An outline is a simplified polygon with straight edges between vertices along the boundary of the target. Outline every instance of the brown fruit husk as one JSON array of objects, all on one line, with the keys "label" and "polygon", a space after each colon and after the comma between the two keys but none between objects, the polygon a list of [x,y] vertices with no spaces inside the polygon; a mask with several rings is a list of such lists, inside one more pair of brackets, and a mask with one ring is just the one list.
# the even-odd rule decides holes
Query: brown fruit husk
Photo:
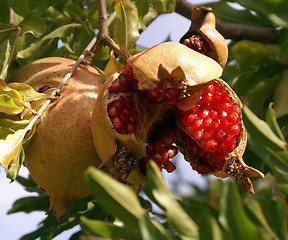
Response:
[{"label": "brown fruit husk", "polygon": [[206,41],[210,47],[208,50],[204,49],[204,54],[212,58],[220,64],[223,69],[226,64],[228,57],[228,49],[227,44],[225,40],[221,34],[217,31],[215,26],[216,24],[216,20],[211,8],[203,7],[193,9],[191,17],[191,25],[187,33],[186,32],[180,40],[180,43],[183,43],[185,39],[188,39],[194,35],[201,35]]},{"label": "brown fruit husk", "polygon": [[[90,190],[84,180],[84,173],[88,166],[92,165],[98,167],[101,161],[94,147],[90,127],[90,121],[94,104],[105,78],[101,70],[91,67],[86,67],[81,65],[77,69],[74,74],[64,87],[59,97],[55,100],[46,117],[42,119],[34,135],[25,152],[25,163],[32,177],[39,186],[47,191],[50,195],[50,209],[59,220],[64,215],[69,213],[69,209],[76,200],[90,194]],[[15,74],[11,81],[17,82],[24,82],[31,85],[36,91],[43,86],[56,87],[66,74],[70,68],[74,65],[75,61],[69,59],[53,57],[37,60],[25,66]]]},{"label": "brown fruit husk", "polygon": [[[108,98],[109,88],[115,79],[117,79],[120,73],[116,73],[109,78],[104,85],[103,89],[100,93],[93,111],[92,120],[93,124],[91,126],[95,147],[99,155],[103,162],[102,166],[108,168],[116,178],[135,184],[145,183],[147,177],[139,169],[139,160],[145,156],[147,141],[147,134],[154,123],[161,120],[167,108],[164,104],[156,104],[152,105],[141,98],[139,101],[143,101],[138,110],[140,115],[139,128],[134,134],[122,135],[115,130],[107,112],[107,104],[112,100]],[[132,66],[135,78],[138,80],[138,89],[143,91],[155,88],[160,82],[166,86],[179,88],[188,87],[194,89],[198,95],[199,86],[215,79],[228,88],[235,101],[242,107],[242,105],[238,97],[226,83],[219,78],[222,73],[222,67],[215,61],[211,58],[192,50],[181,44],[173,42],[166,42],[150,48],[143,52],[129,58],[127,62]],[[237,148],[227,156],[226,161],[221,171],[213,172],[214,175],[222,178],[230,176],[234,178],[242,185],[244,190],[250,192],[254,192],[249,177],[263,177],[262,173],[250,167],[246,166],[242,159],[242,157],[246,144],[246,131],[242,121],[242,130],[240,136],[241,139]],[[186,158],[194,169],[197,165],[194,156],[182,149]],[[189,104],[188,109],[193,107],[194,103]],[[98,134],[101,135],[101,139],[97,138]]]}]

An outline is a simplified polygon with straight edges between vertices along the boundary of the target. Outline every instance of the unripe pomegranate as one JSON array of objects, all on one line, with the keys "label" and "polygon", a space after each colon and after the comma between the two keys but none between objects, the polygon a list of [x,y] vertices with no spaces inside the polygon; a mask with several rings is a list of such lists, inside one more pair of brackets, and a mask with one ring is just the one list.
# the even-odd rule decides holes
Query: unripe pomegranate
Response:
[{"label": "unripe pomegranate", "polygon": [[[47,115],[41,121],[34,135],[25,152],[25,163],[32,177],[36,182],[40,188],[46,190],[50,195],[50,210],[55,214],[58,219],[69,212],[69,209],[76,200],[89,194],[89,189],[84,180],[83,175],[87,167],[91,165],[99,166],[101,162],[94,147],[90,127],[90,121],[94,105],[100,89],[105,78],[101,70],[91,67],[79,66],[72,77],[63,88],[59,97],[54,102]],[[24,82],[31,85],[36,90],[42,92],[49,91],[57,86],[73,65],[75,61],[63,58],[51,57],[35,61],[25,66],[17,72],[11,81]]]},{"label": "unripe pomegranate", "polygon": [[183,153],[186,160],[190,162],[192,168],[202,174],[213,174],[219,177],[226,177],[230,176],[236,179],[246,191],[254,192],[249,177],[263,177],[262,173],[248,166],[243,162],[242,157],[246,142],[246,131],[241,118],[242,105],[239,99],[229,86],[219,78],[222,73],[222,67],[214,60],[179,43],[171,42],[166,42],[153,47],[128,59],[123,71],[112,75],[106,82],[98,98],[93,112],[91,125],[94,143],[97,151],[105,166],[109,169],[114,177],[130,183],[143,183],[146,179],[146,168],[149,161],[155,161],[160,168],[172,172],[175,168],[171,160],[179,150]]}]

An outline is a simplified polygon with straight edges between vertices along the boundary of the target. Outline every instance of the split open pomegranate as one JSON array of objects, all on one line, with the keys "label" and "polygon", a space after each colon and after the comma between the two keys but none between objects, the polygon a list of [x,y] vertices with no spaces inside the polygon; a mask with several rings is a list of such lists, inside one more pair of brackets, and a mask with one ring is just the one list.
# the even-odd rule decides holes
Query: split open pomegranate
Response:
[{"label": "split open pomegranate", "polygon": [[171,160],[180,151],[195,170],[202,174],[213,174],[220,177],[230,176],[236,179],[246,191],[254,192],[249,177],[263,177],[262,173],[246,165],[242,160],[242,156],[246,143],[246,131],[241,118],[241,103],[238,97],[226,83],[219,78],[222,73],[222,68],[216,61],[181,44],[172,42],[167,42],[155,46],[141,53],[129,58],[122,72],[112,75],[106,82],[97,99],[92,118],[92,130],[95,147],[104,164],[111,172],[113,176],[129,183],[145,183],[147,163],[154,160],[160,168],[172,172],[175,168]]}]

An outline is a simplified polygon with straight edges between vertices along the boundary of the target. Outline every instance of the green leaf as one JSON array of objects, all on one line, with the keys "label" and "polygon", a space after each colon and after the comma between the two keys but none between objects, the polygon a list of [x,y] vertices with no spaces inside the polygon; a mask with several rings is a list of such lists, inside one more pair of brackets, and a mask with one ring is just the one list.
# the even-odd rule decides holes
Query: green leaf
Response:
[{"label": "green leaf", "polygon": [[46,31],[46,27],[45,20],[41,17],[37,15],[33,14],[35,15],[29,15],[22,20],[19,24],[19,26],[21,29],[21,34],[30,33],[34,35],[34,36],[38,38],[42,36],[45,32]]},{"label": "green leaf", "polygon": [[165,183],[165,182],[159,169],[155,162],[151,161],[148,167],[148,171],[149,185],[151,186],[152,192],[157,201],[165,208],[168,222],[171,227],[178,233],[181,239],[198,239],[198,227],[194,222],[175,199]]},{"label": "green leaf", "polygon": [[135,234],[134,232],[130,231],[125,228],[121,227],[109,222],[106,222],[98,220],[91,220],[87,218],[82,216],[80,219],[80,225],[82,229],[82,231],[87,232],[95,236],[100,236],[105,238],[116,239],[139,239],[139,235]]},{"label": "green leaf", "polygon": [[172,238],[168,231],[166,231],[164,227],[157,221],[155,219],[149,218],[147,214],[142,214],[142,215],[139,220],[139,226],[141,231],[142,237],[142,239],[157,240],[162,240],[160,239],[167,240],[172,240]]},{"label": "green leaf", "polygon": [[20,28],[6,24],[1,24],[0,22],[0,79],[5,80],[7,76],[10,66],[16,55],[17,47],[17,43],[18,37],[20,30]]},{"label": "green leaf", "polygon": [[274,133],[266,122],[260,119],[246,106],[244,106],[243,109],[243,119],[246,127],[248,131],[255,140],[261,143],[270,148],[274,149],[278,149],[287,150],[287,146],[286,142],[284,142],[279,138]]},{"label": "green leaf", "polygon": [[277,122],[275,111],[272,107],[273,104],[270,104],[268,109],[266,113],[266,121],[269,125],[272,131],[284,142],[286,142],[285,137],[284,137],[282,132]]},{"label": "green leaf", "polygon": [[268,235],[273,239],[277,240],[278,238],[270,227],[264,214],[261,208],[260,204],[256,199],[252,198],[247,198],[249,199],[246,199],[245,205],[254,216],[259,222],[263,228],[266,232],[267,236]]},{"label": "green leaf", "polygon": [[24,110],[24,106],[20,106],[13,101],[13,98],[7,94],[1,94],[0,97],[0,112],[6,113],[7,114],[12,115],[20,113]]},{"label": "green leaf", "polygon": [[220,221],[225,228],[229,230],[232,237],[231,239],[238,240],[260,240],[262,239],[259,232],[257,228],[253,223],[247,216],[244,210],[241,198],[236,185],[235,182],[229,181],[225,184],[224,195],[221,201],[220,218],[219,216]]},{"label": "green leaf", "polygon": [[3,139],[7,137],[7,135],[12,134],[16,131],[20,129],[24,129],[29,123],[31,121],[26,120],[22,120],[16,121],[18,120],[4,119],[0,119],[0,139]]},{"label": "green leaf", "polygon": [[71,23],[73,24],[68,24],[60,27],[50,33],[42,38],[38,41],[33,44],[29,47],[23,50],[18,52],[17,57],[22,58],[26,58],[31,57],[35,55],[39,55],[39,52],[42,52],[45,47],[45,42],[46,44],[48,40],[52,40],[56,38],[65,38],[71,34],[71,30],[72,30],[75,28],[83,26],[81,24]]},{"label": "green leaf", "polygon": [[137,229],[138,227],[138,220],[144,211],[139,202],[136,195],[131,188],[122,184],[105,173],[93,167],[89,167],[87,171],[86,179],[95,198],[98,202],[107,212],[123,221],[126,226],[127,223],[127,227]]},{"label": "green leaf", "polygon": [[272,0],[251,0],[247,1],[243,0],[236,0],[239,4],[264,16],[277,26],[286,27],[288,27],[288,15],[287,17],[288,2],[285,0],[276,0],[278,1]]},{"label": "green leaf", "polygon": [[154,8],[160,13],[170,13],[174,11],[176,5],[175,0],[151,0],[151,2]]},{"label": "green leaf", "polygon": [[8,23],[9,21],[9,7],[6,1],[0,1],[0,22],[3,23]]},{"label": "green leaf", "polygon": [[6,0],[10,7],[19,15],[23,17],[30,16],[28,15],[33,15],[35,14],[28,6],[27,0],[20,0],[22,1],[16,0]]},{"label": "green leaf", "polygon": [[285,204],[281,199],[274,197],[271,202],[270,208],[270,212],[272,221],[272,223],[280,240],[284,240],[287,239],[287,233],[286,226],[287,222],[286,213],[287,210]]},{"label": "green leaf", "polygon": [[23,96],[25,101],[28,102],[35,101],[37,100],[51,98],[52,96],[48,94],[36,92],[30,85],[23,83],[12,82],[14,83],[9,83],[8,86],[16,90]]},{"label": "green leaf", "polygon": [[79,6],[70,2],[66,2],[66,4],[64,6],[63,11],[68,17],[72,19],[76,19],[78,21],[82,23],[83,21],[83,16],[84,18],[83,12]]},{"label": "green leaf", "polygon": [[49,198],[48,194],[44,196],[27,197],[19,199],[14,202],[12,207],[8,212],[8,214],[16,213],[18,212],[22,212],[29,213],[35,211],[47,211],[47,205],[49,208]]},{"label": "green leaf", "polygon": [[254,14],[253,15],[249,9],[236,9],[234,8],[225,1],[220,1],[216,2],[210,2],[206,4],[205,5],[212,8],[213,9],[213,13],[219,18],[223,20],[228,22],[232,22],[240,24],[240,23],[244,24],[257,25],[267,25],[270,21],[264,18],[259,16],[259,15]]},{"label": "green leaf", "polygon": [[113,25],[113,33],[114,39],[119,45],[121,49],[125,52],[128,57],[130,52],[130,51],[133,47],[140,36],[139,34],[138,27],[138,12],[137,8],[135,4],[129,0],[116,0],[115,3],[115,10],[118,16],[115,21]]},{"label": "green leaf", "polygon": [[14,181],[16,178],[21,167],[23,162],[24,162],[25,156],[23,147],[21,145],[20,152],[18,152],[18,154],[13,156],[13,158],[16,158],[16,162],[14,163],[10,162],[6,170],[6,177],[12,181]]}]

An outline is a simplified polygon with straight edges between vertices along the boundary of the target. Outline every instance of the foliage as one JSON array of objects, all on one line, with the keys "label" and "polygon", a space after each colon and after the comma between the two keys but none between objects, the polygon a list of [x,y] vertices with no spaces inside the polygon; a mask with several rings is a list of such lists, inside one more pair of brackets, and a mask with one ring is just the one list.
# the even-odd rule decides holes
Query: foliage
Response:
[{"label": "foliage", "polygon": [[[233,41],[229,43],[229,59],[222,78],[227,81],[238,94],[244,105],[243,118],[248,131],[248,143],[244,158],[247,163],[265,173],[265,180],[254,180],[255,196],[241,192],[233,180],[224,181],[207,178],[207,188],[200,189],[190,184],[194,194],[188,197],[179,195],[179,188],[183,182],[180,176],[175,178],[172,191],[180,197],[176,199],[166,185],[158,169],[153,164],[149,166],[149,184],[145,185],[139,196],[135,195],[130,188],[118,182],[97,169],[91,168],[87,171],[86,179],[93,193],[90,197],[80,200],[73,206],[70,216],[65,217],[59,222],[50,214],[40,224],[36,231],[25,235],[20,239],[50,239],[80,223],[81,231],[73,235],[70,239],[79,239],[82,234],[114,239],[246,239],[276,239],[283,240],[287,238],[288,162],[287,144],[288,134],[288,99],[286,91],[288,83],[288,19],[287,14],[288,4],[286,0],[273,0],[227,1],[223,0],[207,4],[212,7],[216,17],[228,22],[275,28],[281,29],[278,43],[268,44],[246,40]],[[63,0],[44,0],[40,1],[26,0],[7,0],[0,3],[0,74],[0,88],[0,159],[3,163],[8,154],[13,155],[13,169],[7,171],[7,176],[18,181],[29,192],[36,192],[37,196],[20,199],[15,202],[9,214],[20,212],[45,211],[49,208],[49,199],[47,194],[39,190],[31,178],[16,177],[24,158],[23,146],[14,142],[22,142],[27,124],[27,120],[15,121],[11,116],[19,114],[33,114],[30,101],[40,101],[50,96],[34,92],[27,86],[6,83],[13,72],[34,60],[50,56],[58,56],[76,59],[99,30],[97,1]],[[171,12],[175,9],[175,0],[105,0],[109,17],[115,10],[118,17],[109,27],[109,33],[127,55],[134,50],[141,31],[159,15]],[[101,51],[94,59],[92,64],[103,69],[110,59],[110,49],[104,46]],[[14,9],[14,14],[9,16],[9,8]],[[243,8],[234,8],[238,2]]]}]

